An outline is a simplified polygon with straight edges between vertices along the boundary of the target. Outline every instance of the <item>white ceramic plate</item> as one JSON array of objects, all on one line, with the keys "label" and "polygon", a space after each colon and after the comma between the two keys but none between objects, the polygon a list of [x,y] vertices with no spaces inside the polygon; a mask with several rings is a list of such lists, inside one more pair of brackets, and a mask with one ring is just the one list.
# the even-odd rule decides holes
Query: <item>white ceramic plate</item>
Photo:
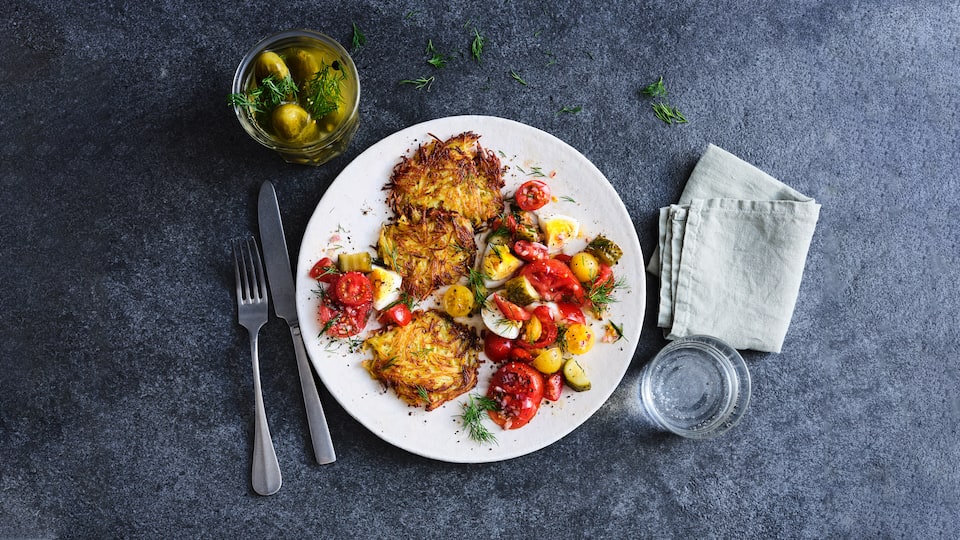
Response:
[{"label": "white ceramic plate", "polygon": [[[488,116],[459,116],[433,120],[401,130],[370,147],[345,168],[323,196],[306,228],[297,265],[297,296],[298,312],[307,352],[324,385],[350,415],[387,442],[418,455],[449,462],[491,462],[521,456],[552,444],[581,425],[606,402],[625,374],[639,341],[645,302],[645,280],[641,250],[634,226],[619,196],[601,172],[578,151],[550,134],[514,121]],[[471,440],[459,420],[465,395],[430,412],[409,406],[371,377],[361,364],[366,355],[346,342],[321,337],[316,313],[320,302],[315,292],[319,286],[307,275],[316,261],[332,254],[364,250],[374,253],[379,227],[393,215],[385,203],[386,193],[383,188],[398,160],[435,136],[443,140],[468,130],[480,134],[480,145],[496,152],[507,169],[505,195],[510,195],[537,170],[553,177],[546,179],[556,199],[540,212],[565,214],[578,219],[587,238],[602,233],[620,245],[625,254],[613,270],[627,285],[616,293],[617,302],[612,304],[607,318],[623,328],[624,338],[614,343],[597,342],[593,349],[579,358],[592,381],[592,390],[578,393],[566,388],[559,402],[544,402],[537,416],[522,429],[504,431],[487,419],[486,423],[497,436],[497,444],[481,444]],[[480,370],[478,386],[470,393],[484,394],[495,365],[485,360]],[[602,323],[593,323],[602,336]],[[564,251],[576,251],[576,244]]]}]

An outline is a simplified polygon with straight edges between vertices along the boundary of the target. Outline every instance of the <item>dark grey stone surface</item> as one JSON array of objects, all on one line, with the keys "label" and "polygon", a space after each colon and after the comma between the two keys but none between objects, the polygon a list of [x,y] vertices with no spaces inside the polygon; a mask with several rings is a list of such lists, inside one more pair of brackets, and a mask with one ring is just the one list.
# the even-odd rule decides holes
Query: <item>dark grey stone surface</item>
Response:
[{"label": "dark grey stone surface", "polygon": [[[0,21],[0,177],[5,195],[0,205],[0,330],[0,537],[614,537],[717,538],[819,537],[954,538],[960,536],[960,376],[958,365],[960,98],[960,4],[954,1],[646,2],[368,2],[88,2],[12,0]],[[323,393],[340,460],[327,467],[312,462],[292,349],[285,326],[273,320],[261,335],[266,406],[284,475],[283,489],[270,499],[254,495],[248,482],[253,421],[247,339],[235,320],[228,242],[255,227],[255,194],[263,179],[275,180],[291,246],[298,246],[311,211],[339,171],[362,150],[394,131],[424,120],[458,114],[486,114],[511,118],[553,133],[584,153],[611,180],[629,210],[647,256],[654,248],[656,209],[675,201],[700,153],[710,141],[746,159],[824,204],[790,331],[780,355],[746,353],[755,384],[749,414],[739,427],[716,441],[696,442],[649,433],[639,425],[634,407],[638,370],[665,343],[655,327],[653,287],[640,344],[627,376],[607,404],[579,429],[547,449],[503,463],[456,466],[423,459],[383,443]],[[288,165],[247,138],[224,103],[235,67],[246,48],[269,33],[296,26],[320,30],[348,43],[354,21],[368,38],[356,57],[362,80],[362,126],[347,154],[319,169]],[[657,121],[638,91],[661,75],[690,124],[670,127]],[[427,40],[452,57],[448,67],[434,72],[425,62]],[[489,39],[479,65],[467,54],[474,27]],[[399,85],[399,80],[435,74],[430,92]]]}]

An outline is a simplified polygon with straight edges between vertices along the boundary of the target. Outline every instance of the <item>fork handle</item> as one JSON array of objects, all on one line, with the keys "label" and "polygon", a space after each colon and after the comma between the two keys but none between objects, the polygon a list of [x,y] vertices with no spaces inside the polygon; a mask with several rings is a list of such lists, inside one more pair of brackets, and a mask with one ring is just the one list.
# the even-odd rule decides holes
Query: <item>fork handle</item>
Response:
[{"label": "fork handle", "polygon": [[253,455],[251,474],[253,488],[259,495],[271,495],[279,491],[282,483],[280,468],[273,444],[266,417],[261,388],[258,353],[258,341],[256,333],[252,333],[250,340],[252,353],[253,377],[255,397],[255,429]]},{"label": "fork handle", "polygon": [[308,359],[299,325],[294,324],[290,326],[295,349],[298,369],[313,449],[318,464],[329,464],[337,460],[331,436]]}]

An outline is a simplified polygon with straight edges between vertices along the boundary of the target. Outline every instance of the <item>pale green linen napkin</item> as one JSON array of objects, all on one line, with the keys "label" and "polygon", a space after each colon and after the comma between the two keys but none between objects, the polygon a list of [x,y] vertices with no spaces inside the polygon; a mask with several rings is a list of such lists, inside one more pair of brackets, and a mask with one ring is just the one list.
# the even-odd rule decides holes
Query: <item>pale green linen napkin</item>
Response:
[{"label": "pale green linen napkin", "polygon": [[648,266],[648,271],[660,277],[658,325],[664,329],[667,339],[703,334],[714,336],[739,349],[780,352],[794,309],[809,247],[819,215],[820,205],[752,165],[722,149],[711,144],[698,162],[677,204],[660,209],[659,244]]}]

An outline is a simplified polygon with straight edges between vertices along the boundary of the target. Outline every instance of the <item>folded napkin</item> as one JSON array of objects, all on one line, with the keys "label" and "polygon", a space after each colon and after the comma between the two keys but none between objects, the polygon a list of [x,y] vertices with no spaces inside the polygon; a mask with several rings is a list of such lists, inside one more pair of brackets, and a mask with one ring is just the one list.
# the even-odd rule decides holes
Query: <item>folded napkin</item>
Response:
[{"label": "folded napkin", "polygon": [[820,204],[714,144],[709,146],[694,168],[678,204],[660,209],[659,242],[647,269],[660,278],[658,325],[664,329],[667,340],[698,334],[712,335],[737,348],[779,353],[793,313],[808,250],[819,214]]}]

